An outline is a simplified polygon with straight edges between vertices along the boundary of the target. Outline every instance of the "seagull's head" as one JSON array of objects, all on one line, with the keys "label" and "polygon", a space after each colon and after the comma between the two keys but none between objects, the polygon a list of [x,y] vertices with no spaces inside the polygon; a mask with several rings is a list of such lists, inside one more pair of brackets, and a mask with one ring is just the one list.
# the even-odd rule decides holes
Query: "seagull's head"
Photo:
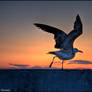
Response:
[{"label": "seagull's head", "polygon": [[82,53],[84,52],[76,48],[73,48],[73,51],[74,53],[78,52]]}]

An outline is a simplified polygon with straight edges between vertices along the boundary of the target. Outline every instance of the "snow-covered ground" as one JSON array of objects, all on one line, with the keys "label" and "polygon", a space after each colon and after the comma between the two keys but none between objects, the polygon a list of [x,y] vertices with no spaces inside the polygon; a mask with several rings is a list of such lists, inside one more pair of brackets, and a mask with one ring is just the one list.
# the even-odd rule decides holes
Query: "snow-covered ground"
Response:
[{"label": "snow-covered ground", "polygon": [[16,92],[14,91],[19,92],[69,92],[67,91],[72,92],[92,92],[92,70],[69,70],[53,69],[2,69],[4,70],[0,70],[0,92],[11,92],[9,91]]}]

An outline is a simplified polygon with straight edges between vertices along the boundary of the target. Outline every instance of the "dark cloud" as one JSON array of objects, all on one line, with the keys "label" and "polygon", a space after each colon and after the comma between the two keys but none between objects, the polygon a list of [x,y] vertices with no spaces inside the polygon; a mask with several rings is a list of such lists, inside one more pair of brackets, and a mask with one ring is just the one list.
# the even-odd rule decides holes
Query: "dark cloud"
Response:
[{"label": "dark cloud", "polygon": [[17,68],[29,68],[29,65],[17,64],[13,64],[9,63],[9,65],[14,66]]},{"label": "dark cloud", "polygon": [[67,64],[92,64],[92,62],[91,61],[81,60],[74,60],[72,61],[71,61]]},{"label": "dark cloud", "polygon": [[42,67],[40,66],[34,66],[30,68],[35,69],[49,69],[49,67],[47,66]]},{"label": "dark cloud", "polygon": [[31,67],[30,65],[20,64],[13,64],[9,63],[9,65],[12,65],[8,68],[14,68],[12,69],[16,68],[15,69],[20,68],[24,69],[23,68],[36,69],[41,69],[45,68],[45,69],[49,67],[46,67],[37,66],[33,66]]},{"label": "dark cloud", "polygon": [[34,66],[30,68],[34,69],[41,69],[43,67],[39,66]]},{"label": "dark cloud", "polygon": [[30,68],[33,69],[59,69],[56,67],[49,68],[49,66],[43,66],[45,67],[38,66],[34,66]]}]

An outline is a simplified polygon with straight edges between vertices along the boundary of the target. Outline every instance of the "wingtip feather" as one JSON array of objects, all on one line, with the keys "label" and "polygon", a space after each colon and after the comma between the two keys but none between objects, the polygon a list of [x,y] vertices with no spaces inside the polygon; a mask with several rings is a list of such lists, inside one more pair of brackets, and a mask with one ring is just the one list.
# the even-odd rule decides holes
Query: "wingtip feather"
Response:
[{"label": "wingtip feather", "polygon": [[35,27],[36,26],[40,25],[38,23],[34,23]]}]

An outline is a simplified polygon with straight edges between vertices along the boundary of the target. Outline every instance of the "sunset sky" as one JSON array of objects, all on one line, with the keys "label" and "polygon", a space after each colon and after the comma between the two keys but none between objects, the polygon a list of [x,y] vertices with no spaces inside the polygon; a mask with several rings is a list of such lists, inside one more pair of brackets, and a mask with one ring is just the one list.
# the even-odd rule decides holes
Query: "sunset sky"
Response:
[{"label": "sunset sky", "polygon": [[[75,41],[74,46],[75,47],[82,50],[84,52],[83,54],[79,53],[76,54],[75,58],[72,59],[75,60],[79,60],[88,61],[92,62],[92,2],[90,1],[11,1],[4,1],[6,2],[0,1],[0,68],[9,68],[13,67],[8,63],[22,65],[28,65],[31,67],[39,67],[37,66],[44,67],[48,67],[49,63],[50,64],[53,57],[53,55],[51,55],[45,54],[50,51],[56,50],[58,49],[54,49],[55,42],[53,38],[53,35],[43,31],[39,29],[32,24],[37,23],[41,23],[50,25],[58,28],[62,30],[64,30],[64,32],[69,33],[73,28],[74,22],[77,14],[79,14],[81,18],[83,25],[83,34]],[[70,61],[66,61],[64,65],[64,68],[87,68],[92,69],[92,64],[68,64],[66,63]],[[53,67],[61,68],[60,67],[62,66],[59,64],[54,64]],[[58,58],[54,60],[56,61],[60,61]]]}]

